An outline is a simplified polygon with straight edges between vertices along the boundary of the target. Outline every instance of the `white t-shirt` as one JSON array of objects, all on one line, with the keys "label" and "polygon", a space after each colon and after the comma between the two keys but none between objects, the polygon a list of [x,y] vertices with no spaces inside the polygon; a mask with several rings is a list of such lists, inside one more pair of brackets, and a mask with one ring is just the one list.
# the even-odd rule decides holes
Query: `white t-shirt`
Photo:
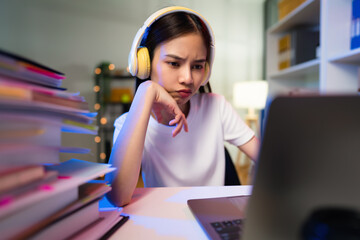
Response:
[{"label": "white t-shirt", "polygon": [[[158,123],[152,116],[150,118],[145,141],[142,163],[142,173],[145,187],[206,186],[219,186],[224,185],[225,171],[225,163],[224,140],[236,146],[242,145],[249,141],[255,134],[243,121],[223,96],[212,93],[195,94],[190,100],[190,109],[187,119],[189,132],[181,131],[176,137],[172,137],[173,126],[168,126]],[[115,122],[114,143],[126,118],[127,112],[118,118]]]}]

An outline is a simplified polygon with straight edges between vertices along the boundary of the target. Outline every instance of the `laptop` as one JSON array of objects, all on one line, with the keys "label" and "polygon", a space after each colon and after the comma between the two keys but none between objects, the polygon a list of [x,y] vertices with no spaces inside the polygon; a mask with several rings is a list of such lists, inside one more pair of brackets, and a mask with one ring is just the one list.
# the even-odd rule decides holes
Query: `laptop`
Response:
[{"label": "laptop", "polygon": [[[239,196],[207,199],[192,199],[188,201],[188,206],[210,239],[312,239],[305,237],[310,235],[317,239],[316,234],[329,234],[334,232],[339,224],[355,221],[354,225],[348,224],[342,230],[357,226],[356,237],[360,237],[360,216],[360,204],[360,96],[285,96],[275,98],[269,108],[264,134],[256,167],[256,171],[252,193],[250,197]],[[354,229],[342,232],[352,233]],[[230,231],[225,232],[228,224]]]}]

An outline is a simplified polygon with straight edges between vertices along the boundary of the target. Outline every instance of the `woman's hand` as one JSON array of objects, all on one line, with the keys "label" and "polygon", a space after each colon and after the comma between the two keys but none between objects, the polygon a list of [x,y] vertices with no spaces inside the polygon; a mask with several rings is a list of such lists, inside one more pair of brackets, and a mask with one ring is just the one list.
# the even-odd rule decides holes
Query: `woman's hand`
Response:
[{"label": "woman's hand", "polygon": [[141,84],[147,85],[154,91],[155,97],[152,108],[152,112],[158,122],[171,125],[176,125],[176,126],[172,133],[174,138],[180,132],[183,127],[186,133],[188,131],[188,126],[186,118],[184,114],[180,109],[178,105],[171,95],[161,86],[155,82],[151,81],[148,81]]},{"label": "woman's hand", "polygon": [[113,190],[108,195],[111,202],[118,206],[122,206],[130,202],[133,193],[137,183],[140,170],[143,151],[147,128],[151,112],[158,118],[164,118],[165,124],[176,125],[172,133],[174,138],[180,132],[183,127],[185,131],[189,131],[185,116],[175,101],[163,87],[156,83],[151,81],[147,81],[139,85],[136,93],[125,121],[113,146],[109,162],[118,169],[111,173],[107,174],[108,181],[111,182]]}]

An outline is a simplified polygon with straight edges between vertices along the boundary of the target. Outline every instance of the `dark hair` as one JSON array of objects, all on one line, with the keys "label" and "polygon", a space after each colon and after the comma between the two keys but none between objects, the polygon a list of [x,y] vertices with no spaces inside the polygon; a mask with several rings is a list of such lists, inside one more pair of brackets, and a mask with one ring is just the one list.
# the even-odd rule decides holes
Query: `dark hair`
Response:
[{"label": "dark hair", "polygon": [[[174,12],[169,14],[162,17],[154,22],[146,31],[140,45],[148,48],[151,63],[153,58],[155,48],[160,44],[166,41],[171,40],[183,35],[191,33],[200,33],[204,40],[206,46],[207,52],[207,60],[209,63],[210,59],[211,38],[207,27],[199,17],[193,14],[184,12]],[[143,80],[136,77],[136,82],[135,91],[142,82],[151,78]],[[206,86],[209,93],[211,92],[211,88],[208,82]],[[204,86],[200,87],[199,92],[206,92]]]}]

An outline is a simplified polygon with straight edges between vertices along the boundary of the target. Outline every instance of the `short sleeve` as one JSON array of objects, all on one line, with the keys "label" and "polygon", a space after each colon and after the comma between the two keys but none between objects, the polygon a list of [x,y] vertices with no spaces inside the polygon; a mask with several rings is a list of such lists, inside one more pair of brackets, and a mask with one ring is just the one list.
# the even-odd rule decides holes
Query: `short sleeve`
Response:
[{"label": "short sleeve", "polygon": [[113,136],[113,144],[115,144],[115,142],[125,121],[127,116],[127,113],[125,113],[123,114],[114,121],[114,126],[115,128]]},{"label": "short sleeve", "polygon": [[255,134],[253,130],[243,121],[239,115],[234,109],[230,103],[226,101],[225,97],[220,97],[220,114],[223,127],[224,140],[236,146],[240,146],[248,142],[252,138],[253,138]]}]

